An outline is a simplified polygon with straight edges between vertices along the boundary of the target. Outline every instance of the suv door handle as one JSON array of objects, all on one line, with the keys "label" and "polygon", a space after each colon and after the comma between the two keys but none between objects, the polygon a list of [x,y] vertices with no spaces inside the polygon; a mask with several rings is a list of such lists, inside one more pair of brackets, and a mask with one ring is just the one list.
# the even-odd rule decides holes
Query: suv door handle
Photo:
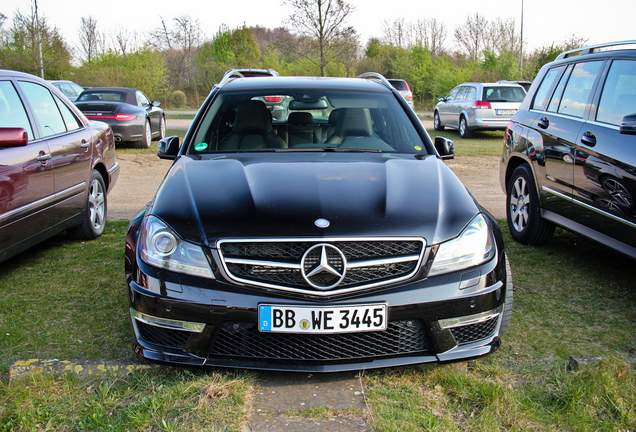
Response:
[{"label": "suv door handle", "polygon": [[594,134],[590,131],[586,131],[582,136],[581,138],[581,142],[586,145],[590,147],[594,147],[596,144],[596,138]]},{"label": "suv door handle", "polygon": [[549,119],[546,117],[544,117],[538,122],[538,126],[543,129],[547,129],[549,126]]}]

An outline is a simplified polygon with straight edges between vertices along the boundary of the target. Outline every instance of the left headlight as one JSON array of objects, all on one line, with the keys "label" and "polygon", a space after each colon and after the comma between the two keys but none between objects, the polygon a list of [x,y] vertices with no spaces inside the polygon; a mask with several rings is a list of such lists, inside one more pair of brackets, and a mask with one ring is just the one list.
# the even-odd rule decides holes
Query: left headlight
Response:
[{"label": "left headlight", "polygon": [[428,275],[433,276],[460,270],[481,264],[491,259],[495,253],[494,238],[489,226],[482,214],[478,214],[462,232],[459,236],[440,245]]},{"label": "left headlight", "polygon": [[150,216],[144,220],[139,238],[139,253],[142,260],[150,265],[171,271],[209,278],[214,278],[212,271],[202,248],[195,244],[181,240],[169,227],[156,217]]}]

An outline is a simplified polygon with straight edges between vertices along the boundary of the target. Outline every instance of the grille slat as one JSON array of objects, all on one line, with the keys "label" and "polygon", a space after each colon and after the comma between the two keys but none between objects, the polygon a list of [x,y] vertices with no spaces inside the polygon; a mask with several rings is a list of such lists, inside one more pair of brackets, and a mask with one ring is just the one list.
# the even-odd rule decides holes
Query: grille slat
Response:
[{"label": "grille slat", "polygon": [[210,352],[211,357],[227,357],[248,359],[302,361],[334,361],[373,358],[387,356],[421,354],[431,350],[431,344],[422,322],[418,320],[390,322],[386,331],[378,332],[318,335],[310,334],[262,333],[252,323],[224,323],[219,331],[215,343]]},{"label": "grille slat", "polygon": [[[283,289],[289,288],[307,292],[316,292],[347,289],[361,289],[367,286],[405,279],[415,274],[424,251],[424,241],[419,239],[361,240],[344,241],[336,239],[317,239],[310,241],[263,241],[257,240],[219,241],[219,252],[230,277],[239,281]],[[302,272],[320,265],[320,254],[309,255],[308,251],[320,244],[326,244],[341,251],[349,265],[345,270],[335,258],[328,263],[341,274],[345,272],[345,277],[339,282],[339,276],[326,272],[312,277],[312,284],[308,283],[307,278]],[[356,262],[371,263],[362,267],[354,266]],[[337,258],[331,248],[328,253]],[[315,285],[328,288],[318,289]]]},{"label": "grille slat", "polygon": [[137,324],[140,339],[148,343],[174,349],[184,349],[184,348],[192,333],[188,332],[163,328],[139,322]]},{"label": "grille slat", "polygon": [[491,319],[477,324],[468,325],[452,328],[451,332],[455,338],[456,342],[461,345],[479,341],[490,337],[494,334],[498,320],[498,316]]}]

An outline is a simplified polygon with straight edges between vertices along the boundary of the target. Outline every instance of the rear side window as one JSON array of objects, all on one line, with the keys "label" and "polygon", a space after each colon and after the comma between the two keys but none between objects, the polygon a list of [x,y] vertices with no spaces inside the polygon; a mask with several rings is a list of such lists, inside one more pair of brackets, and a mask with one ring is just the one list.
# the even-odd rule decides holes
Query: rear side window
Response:
[{"label": "rear side window", "polygon": [[11,81],[0,81],[0,127],[16,127],[25,129],[27,131],[29,140],[33,139],[33,132],[24,107]]},{"label": "rear side window", "polygon": [[536,92],[532,107],[532,109],[541,110],[545,110],[547,107],[550,99],[551,91],[553,87],[555,82],[561,74],[565,66],[561,66],[559,67],[553,68],[548,71]]},{"label": "rear side window", "polygon": [[522,102],[525,97],[525,93],[523,89],[519,86],[515,87],[484,87],[483,100],[491,102]]},{"label": "rear side window", "polygon": [[629,114],[636,114],[636,61],[624,60],[616,60],[611,65],[602,93],[596,120],[605,123],[616,125],[620,125],[623,117]]},{"label": "rear side window", "polygon": [[579,63],[575,65],[569,78],[559,105],[558,113],[575,117],[582,118],[585,112],[593,87],[593,85],[598,75],[603,62],[601,61]]},{"label": "rear side window", "polygon": [[22,81],[18,84],[23,91],[34,113],[41,128],[43,138],[67,132],[66,126],[58,107],[48,89],[38,84]]}]

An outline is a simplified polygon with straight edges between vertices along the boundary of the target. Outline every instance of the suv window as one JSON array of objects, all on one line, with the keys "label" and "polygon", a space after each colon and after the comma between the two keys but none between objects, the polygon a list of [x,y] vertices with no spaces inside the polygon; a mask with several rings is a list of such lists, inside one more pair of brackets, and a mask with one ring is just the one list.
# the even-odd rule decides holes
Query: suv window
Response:
[{"label": "suv window", "polygon": [[[603,61],[595,61],[589,62],[579,63],[575,65],[569,78],[559,105],[558,113],[575,117],[582,118],[589,100],[593,85],[603,63]],[[554,97],[558,97],[557,92]]]},{"label": "suv window", "polygon": [[533,102],[532,109],[545,110],[547,106],[549,99],[551,90],[555,81],[560,75],[565,67],[561,66],[562,67],[551,68],[547,73],[536,92],[536,94]]},{"label": "suv window", "polygon": [[596,120],[605,123],[616,125],[620,125],[622,118],[626,115],[636,113],[636,61],[622,60],[616,60],[611,65],[602,93]]}]

